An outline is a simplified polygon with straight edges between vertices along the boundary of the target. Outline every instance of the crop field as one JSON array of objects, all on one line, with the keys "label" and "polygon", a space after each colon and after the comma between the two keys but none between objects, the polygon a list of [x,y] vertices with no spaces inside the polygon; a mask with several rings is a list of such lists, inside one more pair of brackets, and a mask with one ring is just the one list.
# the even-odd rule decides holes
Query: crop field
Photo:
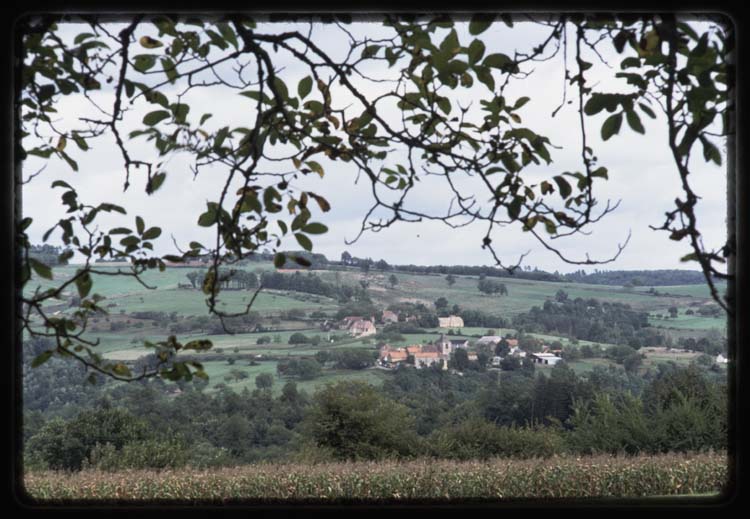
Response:
[{"label": "crop field", "polygon": [[555,500],[575,498],[584,503],[591,499],[606,498],[610,504],[613,498],[631,498],[695,496],[698,502],[715,502],[726,488],[728,473],[726,453],[619,457],[600,456],[590,457],[557,456],[543,459],[523,460],[502,459],[464,462],[425,460],[398,462],[370,462],[303,464],[273,463],[207,470],[186,468],[161,471],[132,471],[111,473],[88,470],[64,475],[55,472],[27,473],[24,479],[24,489],[29,499],[46,504],[93,501],[115,501],[119,504],[136,501],[227,504],[232,502],[387,503],[407,503],[412,502],[449,504],[473,499],[486,503],[501,503],[506,500],[533,499],[555,504]]}]

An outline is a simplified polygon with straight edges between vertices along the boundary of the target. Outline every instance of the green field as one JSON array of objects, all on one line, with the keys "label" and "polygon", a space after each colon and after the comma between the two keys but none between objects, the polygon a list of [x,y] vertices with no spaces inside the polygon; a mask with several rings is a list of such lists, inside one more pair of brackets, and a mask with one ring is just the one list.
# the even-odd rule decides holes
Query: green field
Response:
[{"label": "green field", "polygon": [[671,318],[663,319],[655,318],[653,314],[649,316],[649,325],[657,327],[671,329],[708,330],[712,329],[725,330],[728,321],[724,318],[710,317],[706,317],[698,315],[686,315],[682,310],[676,318]]},{"label": "green field", "polygon": [[[278,361],[263,361],[254,366],[250,366],[246,360],[238,360],[234,365],[230,365],[225,361],[209,361],[204,363],[206,371],[209,376],[209,388],[213,389],[222,384],[236,391],[241,391],[245,388],[252,390],[256,389],[255,382],[255,377],[262,373],[268,373],[274,376],[274,382],[272,389],[274,396],[279,396],[284,385],[288,380],[296,383],[298,390],[302,390],[312,394],[324,385],[342,380],[359,380],[374,385],[380,385],[388,373],[378,369],[354,370],[326,369],[321,375],[312,380],[301,380],[297,378],[278,376],[276,368]],[[224,378],[231,372],[236,370],[248,374],[247,378],[227,380]]]},{"label": "green field", "polygon": [[[365,278],[369,283],[368,292],[374,303],[381,307],[398,302],[420,302],[431,307],[439,297],[445,297],[450,304],[494,314],[509,320],[514,316],[553,298],[558,290],[564,290],[570,298],[595,298],[601,301],[626,303],[636,310],[650,312],[649,323],[676,339],[689,336],[700,337],[718,330],[723,334],[725,319],[684,314],[687,309],[710,301],[708,289],[702,285],[657,287],[665,295],[655,296],[647,292],[649,287],[630,289],[611,286],[535,281],[512,278],[499,279],[507,286],[508,296],[487,296],[477,291],[477,277],[456,276],[456,284],[449,288],[443,275],[422,275],[394,272],[399,281],[393,289],[387,280],[392,272],[372,272],[365,274],[356,268],[347,270],[313,271],[328,283],[356,285]],[[232,387],[254,387],[254,378],[259,372],[270,371],[275,375],[275,362],[267,360],[256,366],[247,366],[249,356],[261,355],[275,359],[291,356],[311,356],[321,349],[355,348],[374,349],[376,339],[347,338],[341,341],[326,342],[327,333],[319,330],[317,322],[280,320],[282,312],[298,308],[307,313],[322,311],[333,315],[340,307],[335,299],[303,293],[265,290],[258,295],[251,309],[261,315],[265,327],[272,331],[228,335],[182,334],[178,338],[183,341],[205,337],[214,343],[214,349],[206,353],[212,360],[218,351],[228,357],[238,355],[236,366],[229,366],[226,361],[209,360],[206,364],[212,387],[222,382]],[[100,304],[108,309],[110,321],[130,319],[132,328],[114,332],[109,330],[110,323],[100,317],[86,338],[100,340],[97,351],[112,359],[132,361],[152,351],[141,346],[143,340],[165,340],[170,333],[149,320],[136,320],[129,315],[139,311],[173,312],[183,317],[207,315],[206,296],[199,290],[177,288],[178,283],[188,284],[186,274],[198,268],[167,268],[164,272],[146,271],[142,280],[154,289],[146,288],[130,276],[95,275],[93,291],[107,298]],[[329,381],[355,377],[377,382],[382,380],[383,373],[375,370],[360,372],[342,372],[326,368],[319,379],[301,384],[312,388]],[[252,290],[227,290],[220,293],[218,309],[229,313],[243,310],[252,296]],[[394,347],[431,342],[449,330],[434,328],[419,334],[404,334],[403,340],[389,342]],[[468,339],[473,342],[490,331],[483,327],[465,327],[447,339]],[[309,337],[318,336],[325,340],[317,344],[288,344],[289,337],[298,330]],[[610,361],[594,359],[570,363],[575,371],[588,371],[596,364],[606,365]],[[239,368],[248,372],[248,379],[228,383],[222,379],[230,370]],[[56,267],[53,272],[56,280],[66,279],[75,274],[76,266]],[[557,341],[568,347],[572,344],[569,339],[550,335],[531,333],[548,344]],[[68,313],[67,299],[76,293],[72,285],[65,293],[65,299],[52,309]],[[258,272],[273,269],[271,263],[251,263],[246,269]],[[659,319],[654,316],[666,314],[672,305],[680,308],[677,319]],[[498,335],[515,334],[517,330],[503,328],[493,331]],[[113,274],[124,267],[96,266],[102,270]],[[268,335],[275,342],[258,345],[257,339]],[[38,280],[34,278],[26,292],[32,292]],[[41,280],[41,289],[52,286],[50,281]],[[661,359],[652,356],[645,364],[649,365]],[[578,346],[594,343],[580,340]],[[341,331],[333,330],[331,334],[342,335]]]}]

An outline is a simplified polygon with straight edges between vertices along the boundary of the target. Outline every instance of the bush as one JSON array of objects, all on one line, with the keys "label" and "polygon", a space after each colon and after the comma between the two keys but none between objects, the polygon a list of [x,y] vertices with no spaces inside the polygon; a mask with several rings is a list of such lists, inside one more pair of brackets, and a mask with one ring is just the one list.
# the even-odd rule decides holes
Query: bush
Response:
[{"label": "bush", "polygon": [[288,340],[289,345],[290,344],[297,344],[306,343],[310,342],[310,339],[302,333],[297,332],[293,334],[292,334]]},{"label": "bush", "polygon": [[414,421],[408,408],[381,395],[378,390],[367,384],[359,382],[346,381],[330,385],[315,394],[315,405],[305,419],[304,429],[307,437],[312,439],[317,446],[332,450],[337,459],[378,459],[416,455],[422,446],[414,428]]},{"label": "bush", "polygon": [[499,426],[480,418],[473,418],[461,423],[441,428],[434,432],[427,443],[433,456],[440,458],[464,460],[498,458],[544,458],[564,453],[566,448],[562,435],[554,428],[530,428]]},{"label": "bush", "polygon": [[88,462],[90,454],[98,446],[109,442],[116,450],[122,448],[125,444],[146,439],[149,431],[146,422],[122,409],[100,409],[92,411],[83,411],[70,421],[64,421],[58,418],[51,420],[42,427],[38,433],[31,437],[26,447],[29,452],[36,452],[36,462],[45,464],[51,470],[79,470]]}]

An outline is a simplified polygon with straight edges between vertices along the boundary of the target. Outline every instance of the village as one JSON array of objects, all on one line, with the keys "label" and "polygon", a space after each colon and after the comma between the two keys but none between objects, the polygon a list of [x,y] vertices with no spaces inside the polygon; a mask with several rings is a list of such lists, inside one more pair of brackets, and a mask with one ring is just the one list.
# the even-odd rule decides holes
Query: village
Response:
[{"label": "village", "polygon": [[[466,351],[468,361],[476,361],[478,357],[478,349],[483,348],[494,353],[498,351],[496,347],[502,342],[507,346],[505,355],[491,355],[490,365],[496,368],[500,366],[505,357],[510,356],[520,360],[526,358],[536,364],[552,366],[563,360],[560,350],[554,350],[543,344],[541,351],[533,353],[524,351],[520,348],[518,339],[510,336],[504,337],[496,335],[481,336],[473,345],[468,339],[447,339],[445,332],[433,341],[423,344],[414,344],[403,347],[393,347],[387,343],[378,343],[378,367],[391,370],[403,365],[420,369],[434,366],[446,371],[452,355],[459,350]],[[366,337],[377,334],[375,315],[367,319],[360,316],[346,316],[338,324],[338,329],[347,331],[353,337]],[[459,329],[464,326],[463,318],[457,316],[439,317],[439,328],[448,330]],[[385,325],[399,322],[399,316],[392,311],[384,310],[379,319],[380,324]],[[403,316],[404,321],[409,321],[411,316]]]}]

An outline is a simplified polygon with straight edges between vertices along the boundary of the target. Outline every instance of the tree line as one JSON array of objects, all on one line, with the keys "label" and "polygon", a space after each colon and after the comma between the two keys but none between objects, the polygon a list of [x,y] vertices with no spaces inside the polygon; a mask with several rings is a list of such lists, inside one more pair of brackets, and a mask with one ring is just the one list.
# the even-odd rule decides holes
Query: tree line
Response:
[{"label": "tree line", "polygon": [[[379,387],[349,380],[326,386],[311,395],[299,389],[289,374],[282,378],[266,373],[255,378],[255,389],[236,392],[223,385],[208,393],[202,381],[167,383],[157,379],[124,385],[108,382],[86,389],[72,406],[62,399],[49,401],[51,393],[33,385],[43,373],[37,370],[25,380],[30,396],[24,400],[24,458],[26,468],[76,470],[87,467],[103,469],[205,467],[226,466],[268,460],[317,461],[408,458],[484,459],[496,457],[527,458],[567,453],[586,454],[604,453],[627,454],[720,450],[727,448],[727,395],[725,378],[695,364],[683,368],[666,363],[640,377],[616,368],[599,367],[580,375],[564,365],[555,366],[546,374],[523,369],[501,373],[467,370],[461,378],[435,369],[399,369]],[[57,386],[58,391],[83,391],[72,373]],[[296,369],[304,371],[304,361],[297,361]]]}]

